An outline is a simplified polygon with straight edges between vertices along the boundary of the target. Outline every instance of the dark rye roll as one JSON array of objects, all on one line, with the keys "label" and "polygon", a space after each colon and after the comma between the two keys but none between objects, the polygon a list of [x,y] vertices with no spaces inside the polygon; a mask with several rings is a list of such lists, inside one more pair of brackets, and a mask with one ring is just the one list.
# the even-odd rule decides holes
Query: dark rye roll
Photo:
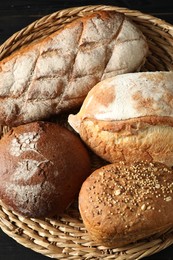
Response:
[{"label": "dark rye roll", "polygon": [[83,184],[79,194],[79,208],[84,224],[92,239],[102,245],[107,246],[119,247],[148,237],[156,233],[161,232],[173,226],[173,171],[163,164],[154,162],[153,163],[145,162],[127,164],[122,162],[117,164],[110,164],[99,169],[94,172],[87,178]]},{"label": "dark rye roll", "polygon": [[53,123],[39,122],[35,122],[14,128],[5,135],[0,141],[0,199],[11,209],[24,216],[40,218],[41,217],[46,217],[61,213],[68,207],[77,195],[83,182],[90,173],[90,159],[86,149],[78,137],[68,130]]}]

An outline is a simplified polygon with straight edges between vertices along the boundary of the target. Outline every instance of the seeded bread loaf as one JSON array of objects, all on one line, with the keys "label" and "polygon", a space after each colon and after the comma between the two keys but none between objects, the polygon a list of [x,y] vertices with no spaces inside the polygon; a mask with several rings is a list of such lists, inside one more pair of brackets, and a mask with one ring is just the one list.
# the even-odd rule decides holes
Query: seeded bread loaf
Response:
[{"label": "seeded bread loaf", "polygon": [[122,14],[112,11],[99,11],[101,12],[92,13],[80,18],[42,40],[40,40],[20,49],[0,62],[0,124],[13,125],[17,125],[50,117],[52,115],[57,114],[68,109],[80,106],[89,90],[102,79],[119,74],[139,70],[145,61],[148,49],[146,39],[139,29],[126,17]]},{"label": "seeded bread loaf", "polygon": [[173,226],[173,170],[160,163],[153,163],[145,162],[129,164],[121,162],[117,164],[110,164],[99,169],[98,169],[87,178],[83,184],[79,194],[79,207],[82,218],[86,228],[90,234],[91,238],[100,244],[106,246],[120,247],[163,231]]},{"label": "seeded bread loaf", "polygon": [[0,141],[0,199],[11,209],[25,216],[34,217],[38,217],[36,218],[51,216],[55,214],[62,213],[74,199],[77,196],[82,183],[90,173],[90,160],[86,149],[78,137],[76,136],[68,130],[56,124],[41,122],[34,122],[14,128],[3,137]]},{"label": "seeded bread loaf", "polygon": [[97,84],[88,94],[78,114],[69,116],[69,124],[79,133],[81,137],[93,151],[111,163],[123,160],[130,162],[139,160],[158,161],[173,167],[173,72],[139,72],[137,73],[128,73],[123,75],[119,75],[103,81]]}]

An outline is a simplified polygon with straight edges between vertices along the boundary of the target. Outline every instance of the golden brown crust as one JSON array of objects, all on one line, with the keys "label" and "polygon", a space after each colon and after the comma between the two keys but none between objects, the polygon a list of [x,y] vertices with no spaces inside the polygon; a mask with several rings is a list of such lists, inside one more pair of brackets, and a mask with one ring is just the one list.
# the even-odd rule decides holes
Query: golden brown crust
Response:
[{"label": "golden brown crust", "polygon": [[89,176],[83,184],[79,196],[79,205],[81,216],[88,231],[92,238],[102,245],[118,247],[145,238],[172,226],[173,222],[173,171],[169,168],[162,164],[158,163],[141,162],[139,163],[128,164],[120,162],[121,163],[107,165],[97,170]]},{"label": "golden brown crust", "polygon": [[166,164],[169,166],[173,166],[173,121],[172,117],[155,117],[149,116],[147,117],[143,117],[120,121],[113,121],[109,122],[105,121],[101,121],[93,119],[85,119],[81,122],[80,129],[80,136],[93,151],[100,156],[106,160],[110,162],[117,162],[123,160],[129,162],[133,162],[139,160],[158,161]]},{"label": "golden brown crust", "polygon": [[63,212],[74,199],[76,195],[77,195],[82,183],[90,173],[90,160],[86,149],[77,136],[76,136],[68,130],[54,123],[36,122],[14,128],[3,137],[0,141],[0,163],[1,167],[0,172],[0,197],[5,204],[11,209],[25,216],[34,217],[45,217]]},{"label": "golden brown crust", "polygon": [[100,130],[104,131],[117,132],[126,131],[128,136],[128,133],[137,133],[138,130],[142,130],[147,125],[161,125],[172,126],[173,128],[173,118],[169,116],[143,116],[145,117],[141,117],[133,118],[125,120],[107,121],[101,121],[94,119],[89,119],[94,122],[98,125]]}]

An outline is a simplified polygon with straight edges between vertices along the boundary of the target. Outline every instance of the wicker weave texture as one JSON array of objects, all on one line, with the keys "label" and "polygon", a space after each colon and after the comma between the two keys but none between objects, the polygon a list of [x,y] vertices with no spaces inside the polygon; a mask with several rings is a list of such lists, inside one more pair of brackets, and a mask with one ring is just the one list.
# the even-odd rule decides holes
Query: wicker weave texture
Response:
[{"label": "wicker weave texture", "polygon": [[[0,206],[0,226],[4,232],[24,246],[49,257],[57,259],[116,259],[120,260],[129,259],[140,259],[144,257],[155,253],[173,244],[173,230],[165,230],[164,234],[158,234],[146,240],[121,248],[107,248],[94,243],[89,237],[86,231],[79,214],[76,201],[68,210],[65,214],[53,219],[38,220],[25,218],[7,209],[1,201]],[[46,16],[36,21],[20,31],[11,36],[4,44],[0,46],[0,59],[2,59],[23,46],[42,38],[61,28],[66,24],[84,15],[89,12],[100,10],[114,10],[123,13],[132,19],[142,31],[147,38],[150,52],[142,71],[169,70],[173,70],[173,26],[164,21],[138,11],[112,6],[99,5],[95,6],[91,6],[85,6],[74,8],[65,9]],[[0,133],[2,137],[9,129],[6,127],[0,126]],[[99,163],[93,161],[94,167],[100,167]]]},{"label": "wicker weave texture", "polygon": [[18,242],[23,245],[35,251],[55,259],[116,259],[120,260],[131,259],[140,259],[144,257],[155,253],[167,247],[173,243],[173,230],[166,230],[164,234],[158,234],[146,240],[120,248],[109,248],[101,246],[93,242],[89,237],[80,218],[76,205],[72,206],[67,213],[54,219],[48,219],[42,220],[25,218],[10,211],[1,203],[0,217],[1,221],[0,225],[3,231]]}]

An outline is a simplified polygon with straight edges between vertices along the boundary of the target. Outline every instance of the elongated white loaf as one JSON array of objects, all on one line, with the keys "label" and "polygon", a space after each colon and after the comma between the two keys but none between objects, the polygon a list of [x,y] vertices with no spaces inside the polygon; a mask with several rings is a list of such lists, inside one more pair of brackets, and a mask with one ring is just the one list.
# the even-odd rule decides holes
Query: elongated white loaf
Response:
[{"label": "elongated white loaf", "polygon": [[126,72],[130,72],[138,70],[145,61],[148,49],[146,39],[139,29],[127,18],[122,14],[115,12],[100,11],[78,19],[44,39],[22,48],[0,62],[0,124],[15,125],[45,118],[71,108],[81,105],[86,95],[91,88],[102,79]]},{"label": "elongated white loaf", "polygon": [[112,162],[116,162],[120,160],[131,161],[142,160],[157,161],[165,163],[169,166],[173,166],[173,72],[141,72],[137,73],[128,73],[123,75],[119,75],[101,82],[96,85],[88,94],[81,108],[80,112],[76,115],[69,115],[69,124],[79,133],[81,137],[90,147],[96,153],[108,161]]}]

